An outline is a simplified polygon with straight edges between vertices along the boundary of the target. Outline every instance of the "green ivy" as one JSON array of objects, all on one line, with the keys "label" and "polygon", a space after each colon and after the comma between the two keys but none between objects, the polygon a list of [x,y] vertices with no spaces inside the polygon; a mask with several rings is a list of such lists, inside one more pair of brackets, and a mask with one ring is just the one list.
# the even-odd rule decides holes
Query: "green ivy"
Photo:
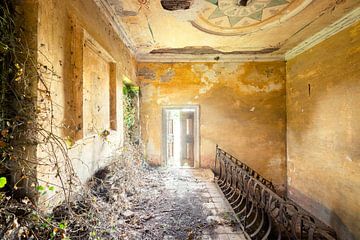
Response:
[{"label": "green ivy", "polygon": [[139,87],[127,84],[124,83],[123,87],[124,103],[124,122],[126,130],[126,134],[129,139],[131,139],[136,125],[136,115],[137,105],[136,107],[137,102],[136,101],[139,94]]}]

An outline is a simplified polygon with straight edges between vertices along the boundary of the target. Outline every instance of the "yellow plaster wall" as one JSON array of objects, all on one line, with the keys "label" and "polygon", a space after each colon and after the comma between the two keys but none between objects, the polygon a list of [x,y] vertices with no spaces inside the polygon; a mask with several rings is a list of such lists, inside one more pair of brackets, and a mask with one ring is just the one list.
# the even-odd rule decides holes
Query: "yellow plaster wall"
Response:
[{"label": "yellow plaster wall", "polygon": [[[91,49],[85,47],[83,52],[84,56],[83,60],[84,64],[83,91],[83,99],[84,103],[83,110],[83,132],[84,136],[91,135],[102,129],[110,129],[110,106],[109,102],[110,96],[110,64],[102,58]],[[101,87],[101,91],[99,91],[99,84]],[[85,106],[87,102],[87,108]]]},{"label": "yellow plaster wall", "polygon": [[138,63],[138,78],[141,83],[141,122],[143,138],[147,157],[151,164],[162,165],[161,152],[161,113],[162,107],[172,105],[187,105],[192,104],[200,106],[200,166],[204,168],[212,167],[214,163],[216,144],[240,159],[269,179],[273,180],[276,185],[283,185],[285,181],[285,62],[271,62],[267,63]]},{"label": "yellow plaster wall", "polygon": [[287,119],[288,123],[287,134],[288,158],[288,195],[315,215],[336,229],[341,240],[360,239],[360,104],[360,23],[357,24],[335,35],[302,54],[289,61],[287,65]]},{"label": "yellow plaster wall", "polygon": [[[136,81],[135,60],[129,51],[109,24],[93,1],[81,0],[74,1],[70,0],[39,0],[37,35],[38,45],[38,62],[42,64],[41,70],[44,74],[44,79],[50,93],[53,109],[53,113],[50,113],[50,106],[44,86],[39,82],[38,103],[43,112],[39,119],[44,118],[46,127],[49,114],[54,115],[54,133],[64,139],[76,140],[69,151],[73,166],[81,181],[85,181],[90,176],[100,167],[106,164],[114,150],[118,149],[123,143],[122,82],[124,78]],[[116,92],[116,107],[112,107],[112,112],[116,111],[116,131],[112,131],[106,142],[97,133],[79,139],[76,134],[82,131],[80,124],[82,108],[88,106],[79,104],[82,90],[78,88],[81,80],[78,69],[82,69],[84,78],[92,77],[90,71],[96,72],[105,79],[110,67],[100,69],[99,63],[108,64],[102,60],[92,61],[91,58],[82,63],[82,58],[88,58],[88,54],[83,55],[82,43],[78,36],[83,29],[114,59],[116,79],[112,86],[116,91],[112,90],[112,97]],[[49,168],[38,166],[38,177],[42,185],[59,183],[55,178],[56,173],[54,166],[56,160],[52,159]],[[40,146],[38,148],[38,158],[44,157],[51,148],[46,145]],[[108,90],[110,86],[103,86],[104,83],[109,84],[109,79],[96,83],[95,91]],[[109,110],[109,106],[103,105],[110,102],[109,93],[105,93],[103,102],[99,103],[101,109]],[[60,160],[61,171],[65,170],[60,151],[55,153]],[[109,130],[109,116],[105,116],[106,123],[103,128],[98,131]]]}]

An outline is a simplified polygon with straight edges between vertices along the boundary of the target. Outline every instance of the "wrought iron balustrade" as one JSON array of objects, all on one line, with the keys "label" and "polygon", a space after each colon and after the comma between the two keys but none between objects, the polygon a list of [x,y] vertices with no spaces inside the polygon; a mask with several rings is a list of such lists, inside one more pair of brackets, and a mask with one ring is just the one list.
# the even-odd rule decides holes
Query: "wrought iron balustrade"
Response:
[{"label": "wrought iron balustrade", "polygon": [[300,240],[304,239],[313,240],[322,239],[333,240],[337,239],[334,231],[326,225],[292,201],[281,197],[275,193],[274,185],[244,163],[227,153],[217,146],[216,151],[215,168],[214,170],[218,185],[227,199],[234,211],[244,232],[248,239],[289,239]]}]

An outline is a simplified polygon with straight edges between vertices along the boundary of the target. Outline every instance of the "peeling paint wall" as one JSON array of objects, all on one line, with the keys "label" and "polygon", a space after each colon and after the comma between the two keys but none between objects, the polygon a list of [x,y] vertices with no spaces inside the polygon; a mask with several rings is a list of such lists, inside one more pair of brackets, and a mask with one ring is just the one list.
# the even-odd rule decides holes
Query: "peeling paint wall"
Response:
[{"label": "peeling paint wall", "polygon": [[138,63],[138,74],[142,96],[141,102],[142,130],[148,160],[152,163],[158,165],[162,164],[161,151],[161,110],[164,106],[177,105],[200,105],[200,150],[201,154],[200,165],[205,168],[214,166],[215,146],[217,144],[251,166],[269,179],[273,180],[278,185],[284,185],[285,179],[285,62],[270,62],[268,63],[177,63],[171,64],[163,63]]},{"label": "peeling paint wall", "polygon": [[359,23],[339,33],[288,62],[287,67],[287,113],[288,127],[287,131],[288,161],[288,195],[315,215],[336,229],[341,240],[360,239],[360,233],[360,123],[360,23]]},{"label": "peeling paint wall", "polygon": [[[75,1],[39,0],[38,24],[37,29],[38,39],[38,62],[44,65],[48,69],[53,69],[54,74],[45,74],[54,107],[54,129],[55,133],[73,145],[69,151],[73,166],[81,181],[87,180],[98,168],[107,164],[113,152],[123,143],[122,82],[124,78],[136,80],[136,66],[135,59],[103,16],[99,9],[93,1],[79,0]],[[88,122],[90,117],[83,112],[100,111],[95,119],[97,123],[91,134],[83,133],[84,117]],[[38,178],[43,182],[56,183],[54,169],[40,166]],[[91,91],[108,91],[101,94],[101,100],[93,99],[96,103],[88,104],[90,98],[96,96],[85,88],[94,85]],[[50,146],[38,146],[38,157],[45,156]],[[99,134],[104,130],[111,131],[106,142]],[[44,96],[39,91],[39,106],[44,102]],[[85,42],[88,35],[94,43]],[[116,127],[109,127],[115,125],[110,120],[116,121]],[[110,60],[103,56],[109,55]],[[46,203],[56,204],[52,201]],[[112,82],[112,76],[116,76]],[[39,83],[39,89],[43,87]],[[57,156],[61,159],[61,153]],[[91,49],[87,47],[91,45]]]}]

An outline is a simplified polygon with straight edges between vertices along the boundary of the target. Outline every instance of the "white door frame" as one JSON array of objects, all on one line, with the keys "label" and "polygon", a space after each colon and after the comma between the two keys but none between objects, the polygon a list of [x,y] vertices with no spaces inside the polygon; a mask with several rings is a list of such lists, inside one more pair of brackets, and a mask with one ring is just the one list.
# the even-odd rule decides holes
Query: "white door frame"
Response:
[{"label": "white door frame", "polygon": [[161,155],[162,165],[166,166],[167,164],[167,147],[166,136],[167,134],[166,130],[167,126],[166,117],[166,111],[169,110],[173,110],[192,109],[195,111],[194,116],[194,168],[200,168],[200,106],[198,105],[172,105],[170,106],[163,106],[162,109],[162,123],[161,127],[162,127],[161,131],[162,137],[162,153]]}]

